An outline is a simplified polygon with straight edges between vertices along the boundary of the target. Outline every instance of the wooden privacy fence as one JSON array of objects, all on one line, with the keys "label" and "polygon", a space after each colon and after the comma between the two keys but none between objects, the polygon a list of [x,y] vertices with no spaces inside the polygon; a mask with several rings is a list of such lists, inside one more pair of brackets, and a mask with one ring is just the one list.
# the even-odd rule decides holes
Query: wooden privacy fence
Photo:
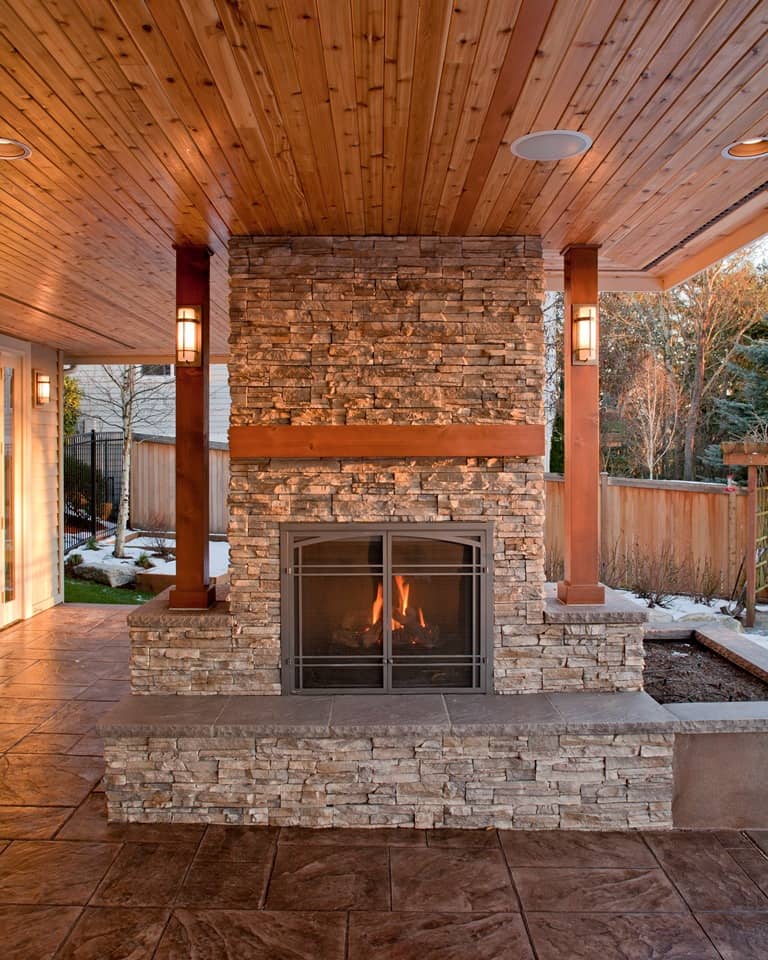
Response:
[{"label": "wooden privacy fence", "polygon": [[[604,559],[632,553],[651,563],[662,557],[672,558],[683,571],[682,588],[694,590],[695,583],[685,583],[685,576],[706,573],[719,579],[722,591],[731,591],[746,549],[747,497],[744,489],[732,490],[717,484],[637,480],[604,477],[601,481],[602,550]],[[175,529],[175,446],[172,438],[141,438],[134,446],[131,475],[131,524],[136,529]],[[210,452],[211,483],[210,501],[211,533],[227,534],[227,497],[229,477],[229,451],[225,444],[212,444]],[[549,474],[546,479],[546,544],[549,572],[553,571],[563,556],[563,485],[561,476]]]},{"label": "wooden privacy fence", "polygon": [[[745,556],[748,500],[746,490],[705,483],[624,479],[601,475],[601,551],[604,563],[629,555],[642,559],[647,563],[674,563],[680,570],[679,589],[693,592],[703,578],[720,580],[720,593],[730,594]],[[550,570],[563,555],[563,476],[550,474],[546,478],[546,547]]]},{"label": "wooden privacy fence", "polygon": [[[140,438],[133,445],[131,468],[131,524],[134,529],[175,531],[175,438]],[[228,521],[227,500],[229,477],[229,452],[226,444],[211,444],[210,455],[210,526],[212,534],[226,534]]]}]

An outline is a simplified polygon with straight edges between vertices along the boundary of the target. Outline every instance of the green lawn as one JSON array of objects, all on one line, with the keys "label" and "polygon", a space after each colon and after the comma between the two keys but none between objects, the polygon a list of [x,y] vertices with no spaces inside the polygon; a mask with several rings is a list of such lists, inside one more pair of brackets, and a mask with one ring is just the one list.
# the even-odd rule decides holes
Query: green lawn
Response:
[{"label": "green lawn", "polygon": [[80,603],[125,604],[141,604],[153,598],[154,594],[132,588],[113,588],[95,582],[65,577],[65,602]]}]

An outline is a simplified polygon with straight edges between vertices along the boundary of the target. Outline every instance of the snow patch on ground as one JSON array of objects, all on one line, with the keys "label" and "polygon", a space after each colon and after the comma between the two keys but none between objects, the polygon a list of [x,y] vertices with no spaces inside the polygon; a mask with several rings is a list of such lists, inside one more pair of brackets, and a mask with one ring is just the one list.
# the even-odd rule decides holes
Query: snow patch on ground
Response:
[{"label": "snow patch on ground", "polygon": [[[176,574],[176,560],[164,561],[161,557],[152,557],[159,540],[153,537],[138,537],[127,542],[125,548],[127,557],[123,559],[113,557],[114,537],[98,541],[98,549],[90,550],[83,547],[73,548],[66,556],[79,554],[85,564],[95,563],[111,566],[128,566],[138,573],[146,572],[165,574]],[[222,576],[228,572],[229,564],[229,546],[227,542],[219,541],[209,541],[209,568],[211,576]],[[134,564],[144,554],[148,555],[152,564],[147,570]],[[175,539],[164,539],[162,544],[175,549]]]},{"label": "snow patch on ground", "polygon": [[617,591],[627,600],[642,608],[646,609],[653,621],[674,621],[689,617],[697,616],[703,619],[710,619],[724,616],[720,613],[720,607],[727,604],[727,600],[714,600],[711,605],[695,601],[689,596],[672,596],[663,607],[656,606],[650,609],[647,605],[647,601],[628,591]]},{"label": "snow patch on ground", "polygon": [[678,622],[687,619],[699,619],[731,627],[735,625],[749,639],[768,649],[768,605],[757,605],[758,623],[755,628],[743,628],[730,617],[720,612],[721,607],[729,605],[726,599],[715,599],[711,605],[696,602],[689,596],[674,596],[662,607],[648,608],[647,602],[628,591],[615,591],[622,595],[625,599],[647,610],[651,623]]}]

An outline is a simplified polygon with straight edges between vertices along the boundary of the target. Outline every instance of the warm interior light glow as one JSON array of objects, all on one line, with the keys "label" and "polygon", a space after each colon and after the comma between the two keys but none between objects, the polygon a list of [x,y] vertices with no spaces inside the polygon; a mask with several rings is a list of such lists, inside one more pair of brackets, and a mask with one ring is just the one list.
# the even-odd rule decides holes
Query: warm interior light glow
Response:
[{"label": "warm interior light glow", "polygon": [[36,406],[44,405],[50,403],[51,399],[51,379],[50,375],[35,370],[33,374],[34,390],[34,401]]},{"label": "warm interior light glow", "polygon": [[761,136],[735,142],[727,146],[722,152],[722,156],[728,159],[739,160],[745,160],[763,157],[768,157],[768,136]]},{"label": "warm interior light glow", "polygon": [[[412,612],[409,616],[409,602],[411,586],[401,574],[394,577],[396,595],[393,599],[393,615],[390,619],[390,627],[393,632],[400,630],[406,627],[413,628],[414,623],[418,622],[419,628],[428,629],[422,607],[418,607],[416,615]],[[377,587],[377,592],[371,608],[371,628],[383,620],[383,588],[380,582]],[[411,639],[412,644],[417,641]]]},{"label": "warm interior light glow", "polygon": [[176,361],[178,365],[191,366],[199,366],[201,362],[201,308],[197,306],[178,306],[176,316],[177,337],[176,348]]},{"label": "warm interior light glow", "polygon": [[596,328],[597,324],[597,307],[593,305],[575,304],[572,308],[572,360],[574,364],[595,364],[597,360]]}]

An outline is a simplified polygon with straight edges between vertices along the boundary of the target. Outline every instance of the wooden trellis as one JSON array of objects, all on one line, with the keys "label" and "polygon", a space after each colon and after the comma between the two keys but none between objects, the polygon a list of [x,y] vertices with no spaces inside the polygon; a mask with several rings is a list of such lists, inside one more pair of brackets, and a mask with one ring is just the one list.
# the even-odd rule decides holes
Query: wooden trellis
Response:
[{"label": "wooden trellis", "polygon": [[745,565],[746,579],[746,626],[754,626],[757,595],[768,586],[768,443],[755,443],[741,442],[722,444],[724,464],[747,466],[749,495]]}]

